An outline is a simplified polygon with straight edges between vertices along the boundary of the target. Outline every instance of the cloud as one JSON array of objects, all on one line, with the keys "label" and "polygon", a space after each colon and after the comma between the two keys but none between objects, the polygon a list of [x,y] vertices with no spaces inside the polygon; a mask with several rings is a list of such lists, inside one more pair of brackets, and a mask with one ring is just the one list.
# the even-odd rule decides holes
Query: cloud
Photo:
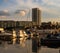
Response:
[{"label": "cloud", "polygon": [[6,18],[6,16],[0,16],[0,18]]},{"label": "cloud", "polygon": [[60,7],[60,0],[41,0],[44,2],[42,3],[50,6],[55,6]]},{"label": "cloud", "polygon": [[[50,0],[26,0],[26,2],[24,2],[24,0],[17,0],[17,3],[18,3],[18,8],[21,7],[23,8],[24,6],[29,8],[36,8],[37,7],[37,8],[40,8],[40,10],[45,11],[53,14],[59,14],[59,11],[56,9],[56,7],[53,6],[56,6],[56,2],[54,2],[54,0],[52,0],[50,1]],[[42,3],[47,5],[41,5]],[[51,7],[49,7],[51,5]],[[43,2],[41,3],[41,2]],[[41,3],[41,4],[40,3]],[[57,13],[56,13],[57,12]]]},{"label": "cloud", "polygon": [[42,22],[50,22],[48,21],[55,22],[60,22],[60,18],[59,17],[57,18],[42,18]]},{"label": "cloud", "polygon": [[9,7],[13,7],[17,5],[17,2],[14,0],[0,0],[0,10],[7,9],[9,9]]},{"label": "cloud", "polygon": [[[30,9],[35,7],[40,7],[41,8],[41,5],[38,5],[38,2],[40,2],[41,3],[40,0],[6,0],[6,3],[2,5],[4,5],[2,8],[1,7],[0,8],[2,10],[2,8],[4,9],[15,10],[15,9],[19,9],[19,8],[30,8]],[[42,0],[41,0],[42,1]],[[15,4],[16,3],[16,4]]]},{"label": "cloud", "polygon": [[9,16],[10,15],[8,11],[9,10],[2,10],[4,11],[0,11],[0,16]]},{"label": "cloud", "polygon": [[18,9],[13,13],[18,14],[19,14],[23,12],[23,14],[24,12],[26,16],[31,10],[28,8],[27,8],[23,9],[25,8],[21,9],[22,8]]},{"label": "cloud", "polygon": [[8,2],[8,0],[4,0],[4,2]]},{"label": "cloud", "polygon": [[8,13],[8,10],[3,10],[3,12]]},{"label": "cloud", "polygon": [[16,14],[20,14],[20,16],[25,16],[26,15],[26,11],[24,10],[18,10],[14,13]]},{"label": "cloud", "polygon": [[28,1],[21,0],[17,0],[17,6],[20,7],[26,7],[30,8],[37,7],[39,6],[40,7],[37,3],[38,2],[32,2],[35,0],[26,0]]},{"label": "cloud", "polygon": [[[14,17],[18,19],[19,18],[20,19],[20,14],[19,14],[20,12],[19,12],[21,9],[26,10],[27,12],[30,11],[32,8],[39,8],[42,11],[42,17],[45,18],[47,17],[51,18],[51,17],[54,18],[54,17],[59,17],[60,15],[59,15],[60,14],[60,0],[1,0],[2,2],[0,2],[0,4],[3,4],[3,5],[0,5],[0,11],[2,11],[2,13],[0,13],[0,16],[7,16],[10,15],[10,18],[15,19],[13,18]],[[5,9],[8,9],[10,12],[8,12]],[[18,15],[16,16],[17,13],[18,13]],[[46,16],[46,13],[48,16]],[[3,10],[5,10],[5,12]],[[29,13],[28,16],[29,16]],[[3,1],[5,1],[3,2]],[[10,13],[11,12],[11,14]],[[2,7],[1,7],[2,6]],[[6,13],[7,12],[7,13]],[[13,13],[12,13],[13,12]],[[15,13],[15,14],[14,14]]]}]

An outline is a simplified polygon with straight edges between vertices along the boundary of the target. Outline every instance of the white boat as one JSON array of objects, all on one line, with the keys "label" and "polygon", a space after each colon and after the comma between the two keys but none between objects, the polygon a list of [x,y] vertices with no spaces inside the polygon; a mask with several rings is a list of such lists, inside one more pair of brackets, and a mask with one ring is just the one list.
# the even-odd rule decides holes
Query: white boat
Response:
[{"label": "white boat", "polygon": [[5,32],[1,32],[0,35],[0,40],[5,41],[11,41],[13,37],[14,36],[10,33]]}]

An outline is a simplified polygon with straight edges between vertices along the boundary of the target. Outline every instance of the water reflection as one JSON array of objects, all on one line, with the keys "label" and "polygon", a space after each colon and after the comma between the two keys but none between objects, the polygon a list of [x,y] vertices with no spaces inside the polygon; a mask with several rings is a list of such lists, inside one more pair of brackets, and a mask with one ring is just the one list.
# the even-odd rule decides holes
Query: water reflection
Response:
[{"label": "water reflection", "polygon": [[13,30],[13,38],[17,37],[16,36],[16,32],[17,31]]},{"label": "water reflection", "polygon": [[[5,41],[4,40],[2,41],[2,40],[0,40],[0,50],[1,52],[0,53],[27,53],[28,48],[30,48],[28,44],[30,42],[26,40],[27,39],[27,34],[23,30],[19,31],[19,34],[16,34],[16,31],[14,29],[12,33],[14,35],[12,36],[13,37],[11,40],[8,41]],[[10,32],[11,33],[11,32]],[[2,51],[1,50],[2,50]],[[28,52],[29,53],[29,52]]]},{"label": "water reflection", "polygon": [[15,43],[16,39],[17,38],[13,39],[13,46]]},{"label": "water reflection", "polygon": [[0,40],[0,46],[5,47],[3,46],[12,45],[18,44],[22,47],[26,46],[25,45],[25,43],[27,35],[25,32],[26,31],[20,30],[17,31],[13,30],[13,39],[12,39],[9,41],[4,41]]},{"label": "water reflection", "polygon": [[25,46],[25,42],[26,40],[21,39],[20,41],[20,38],[16,38],[14,39],[10,40],[12,41],[1,41],[0,43],[0,47],[8,48],[5,46],[10,45],[20,45],[20,47],[24,47]]}]

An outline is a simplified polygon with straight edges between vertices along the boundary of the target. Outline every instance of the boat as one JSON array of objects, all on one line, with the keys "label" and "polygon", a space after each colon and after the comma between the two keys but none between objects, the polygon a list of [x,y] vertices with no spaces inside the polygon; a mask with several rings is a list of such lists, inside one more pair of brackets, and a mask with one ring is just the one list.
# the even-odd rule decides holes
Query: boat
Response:
[{"label": "boat", "polygon": [[13,39],[13,35],[10,33],[5,32],[1,32],[0,35],[0,40],[5,41],[11,41]]}]

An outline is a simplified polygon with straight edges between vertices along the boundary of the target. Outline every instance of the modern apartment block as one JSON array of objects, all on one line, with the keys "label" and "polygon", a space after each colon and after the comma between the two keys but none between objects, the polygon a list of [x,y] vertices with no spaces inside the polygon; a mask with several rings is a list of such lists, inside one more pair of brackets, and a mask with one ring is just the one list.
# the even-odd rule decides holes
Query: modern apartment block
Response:
[{"label": "modern apartment block", "polygon": [[34,24],[35,25],[41,25],[41,12],[39,8],[33,8],[32,11],[32,21]]}]

